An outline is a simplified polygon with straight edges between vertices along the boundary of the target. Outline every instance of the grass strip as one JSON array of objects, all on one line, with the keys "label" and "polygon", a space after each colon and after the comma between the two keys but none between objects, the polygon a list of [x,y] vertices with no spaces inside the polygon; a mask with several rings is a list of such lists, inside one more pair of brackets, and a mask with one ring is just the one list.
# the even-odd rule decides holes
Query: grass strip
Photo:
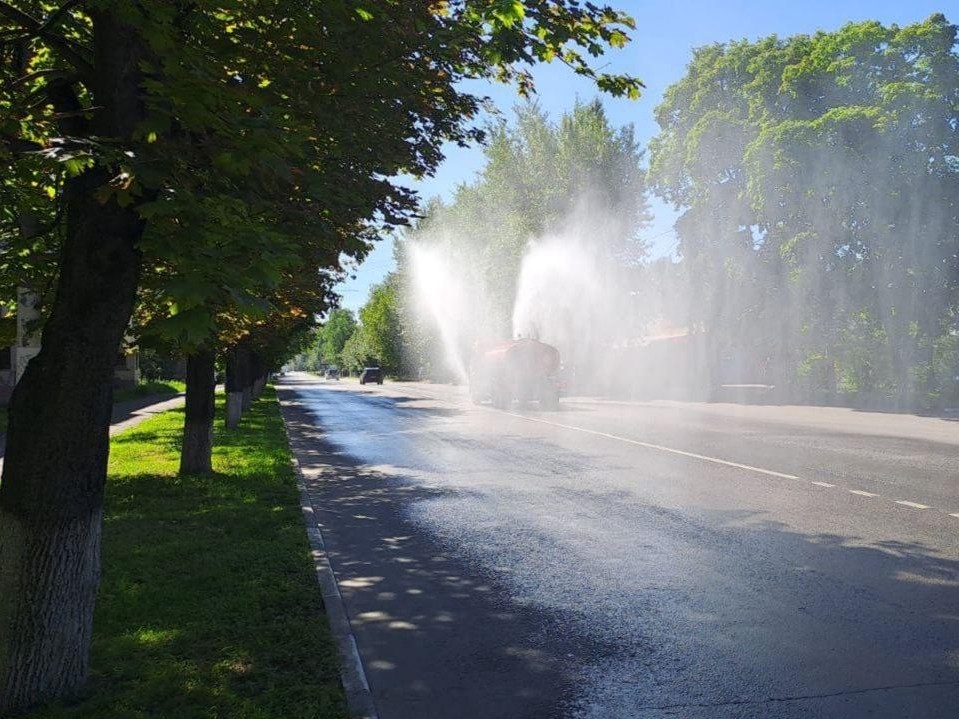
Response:
[{"label": "grass strip", "polygon": [[[227,433],[220,418],[215,425],[214,477],[176,476],[184,410],[165,412],[112,439],[103,546],[103,577],[96,615],[89,696],[74,702],[54,705],[28,715],[37,719],[154,717],[256,719],[340,719],[347,716],[340,681],[337,654],[322,610],[305,533],[290,456],[275,394],[269,388],[244,417],[239,429]],[[223,417],[223,398],[218,396],[218,417]]]}]

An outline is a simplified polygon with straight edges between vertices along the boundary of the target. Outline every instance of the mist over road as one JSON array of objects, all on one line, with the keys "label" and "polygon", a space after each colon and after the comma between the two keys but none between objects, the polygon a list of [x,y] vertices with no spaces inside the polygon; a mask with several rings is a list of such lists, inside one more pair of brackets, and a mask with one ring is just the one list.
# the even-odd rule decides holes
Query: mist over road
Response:
[{"label": "mist over road", "polygon": [[293,374],[278,384],[295,449],[301,463],[382,719],[440,717],[955,717],[959,703],[959,421],[824,408],[564,400],[559,412],[473,407],[461,387],[410,383],[366,387]]}]

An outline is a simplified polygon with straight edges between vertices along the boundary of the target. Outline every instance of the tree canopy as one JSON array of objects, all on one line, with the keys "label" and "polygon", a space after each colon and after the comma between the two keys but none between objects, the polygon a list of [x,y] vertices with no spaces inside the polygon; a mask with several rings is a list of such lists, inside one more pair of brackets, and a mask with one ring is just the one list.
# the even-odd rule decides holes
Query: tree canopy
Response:
[{"label": "tree canopy", "polygon": [[[635,96],[641,87],[635,78],[595,70],[593,59],[607,48],[623,46],[633,21],[613,8],[569,0],[483,0],[358,2],[353,0],[230,0],[224,1],[0,0],[0,301],[9,307],[19,286],[35,289],[44,303],[43,347],[13,392],[0,502],[0,615],[11,618],[0,645],[0,713],[75,691],[85,679],[95,591],[113,365],[135,309],[137,328],[189,349],[225,342],[260,343],[261,352],[278,358],[283,337],[299,337],[314,315],[328,308],[344,258],[361,259],[384,230],[407,224],[416,211],[416,196],[395,177],[430,175],[442,160],[444,143],[463,144],[484,137],[475,120],[484,99],[468,90],[467,79],[500,79],[532,93],[530,63],[556,60],[613,94]],[[75,622],[64,622],[48,605],[59,597],[76,597]],[[65,550],[65,537],[84,549],[75,557]],[[44,656],[43,666],[26,668],[26,657]],[[26,535],[11,535],[14,526],[30,528]],[[72,555],[70,572],[59,570]]]},{"label": "tree canopy", "polygon": [[[38,272],[48,278],[55,270],[55,236],[63,177],[102,163],[114,173],[98,191],[101,199],[133,204],[151,221],[139,246],[146,257],[144,283],[157,286],[151,306],[154,321],[166,318],[169,333],[196,340],[215,327],[208,309],[237,304],[252,306],[275,286],[281,273],[305,257],[336,275],[342,257],[363,258],[382,227],[405,223],[415,208],[414,193],[387,178],[400,173],[429,174],[442,158],[442,144],[481,138],[484,130],[469,125],[481,102],[457,83],[467,76],[514,80],[527,92],[532,90],[525,62],[558,59],[616,94],[636,94],[640,85],[632,78],[596,73],[585,59],[605,45],[620,46],[632,21],[609,8],[582,9],[566,2],[453,2],[439,13],[431,2],[387,2],[368,8],[356,2],[313,2],[279,6],[273,1],[113,4],[102,0],[84,5],[37,1],[0,6],[0,14],[9,24],[7,73],[0,95],[0,112],[5,118],[0,160],[7,163],[3,184],[5,262],[3,296],[12,301],[15,287]],[[114,137],[91,121],[98,89],[92,52],[97,24],[90,18],[111,11],[143,38],[145,107],[129,137]]]},{"label": "tree canopy", "polygon": [[[489,129],[486,163],[474,182],[460,186],[449,203],[435,201],[428,205],[423,219],[397,242],[398,314],[405,357],[411,371],[425,370],[442,377],[443,338],[437,333],[435,312],[448,315],[443,323],[458,325],[457,352],[466,358],[473,340],[509,337],[513,335],[513,313],[523,261],[535,241],[556,237],[583,245],[582,249],[611,272],[639,265],[647,251],[639,233],[649,220],[642,155],[631,126],[616,128],[611,124],[600,101],[577,102],[572,109],[553,122],[534,102],[518,107],[514,122],[499,121]],[[423,308],[423,301],[433,297],[443,307]],[[444,274],[456,279],[444,284]]]},{"label": "tree canopy", "polygon": [[395,372],[401,368],[400,324],[397,309],[397,298],[395,284],[389,280],[375,286],[371,291],[369,299],[359,312],[364,334],[367,340],[369,353],[375,358],[385,370]]},{"label": "tree canopy", "polygon": [[779,382],[805,383],[811,392],[861,391],[936,396],[954,371],[959,247],[959,60],[956,50],[956,29],[940,14],[920,23],[901,28],[873,22],[851,23],[834,32],[709,46],[696,50],[685,77],[669,89],[656,115],[662,131],[651,145],[651,187],[683,212],[677,225],[680,251],[703,301],[690,305],[690,320],[712,334],[721,345],[758,357],[774,357]]},{"label": "tree canopy", "polygon": [[338,308],[332,311],[318,332],[318,345],[322,360],[328,364],[337,365],[341,363],[341,355],[347,341],[357,328],[357,322],[353,312],[342,308]]}]

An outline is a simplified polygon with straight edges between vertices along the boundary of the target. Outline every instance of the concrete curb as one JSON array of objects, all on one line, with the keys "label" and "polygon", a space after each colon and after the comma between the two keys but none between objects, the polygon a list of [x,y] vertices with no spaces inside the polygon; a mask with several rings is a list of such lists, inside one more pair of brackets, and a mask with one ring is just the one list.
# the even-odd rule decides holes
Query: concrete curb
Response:
[{"label": "concrete curb", "polygon": [[341,679],[346,696],[349,713],[353,719],[379,719],[346,609],[325,547],[325,543],[307,490],[302,470],[291,443],[289,429],[283,409],[283,403],[279,402],[281,415],[296,475],[301,505],[315,571],[321,590],[321,594],[332,633],[337,644],[341,662]]}]

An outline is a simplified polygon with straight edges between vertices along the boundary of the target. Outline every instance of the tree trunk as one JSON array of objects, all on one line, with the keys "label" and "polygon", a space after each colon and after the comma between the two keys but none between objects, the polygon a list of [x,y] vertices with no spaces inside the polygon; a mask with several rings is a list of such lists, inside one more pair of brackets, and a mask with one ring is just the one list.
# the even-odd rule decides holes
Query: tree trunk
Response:
[{"label": "tree trunk", "polygon": [[934,406],[941,402],[941,397],[933,401],[939,391],[939,380],[936,365],[936,351],[935,340],[932,335],[927,334],[929,345],[926,351],[926,364],[927,370],[925,375],[926,401],[930,406]]},{"label": "tree trunk", "polygon": [[243,412],[247,411],[251,408],[252,400],[253,368],[252,355],[248,345],[243,342],[238,349],[240,360],[241,407]]},{"label": "tree trunk", "polygon": [[144,229],[135,211],[97,202],[92,192],[109,178],[106,172],[89,172],[70,183],[69,215],[56,298],[44,330],[41,351],[28,365],[11,398],[3,476],[0,486],[0,714],[75,692],[86,680],[94,604],[99,578],[99,547],[112,401],[113,372],[121,340],[131,315],[141,260],[135,246]]},{"label": "tree trunk", "polygon": [[252,398],[257,399],[261,394],[265,385],[265,379],[264,364],[261,357],[258,353],[254,352],[252,354]]},{"label": "tree trunk", "polygon": [[180,467],[180,474],[212,474],[212,440],[215,409],[215,353],[211,350],[202,350],[188,356],[187,361],[186,404]]},{"label": "tree trunk", "polygon": [[[75,694],[87,679],[94,606],[100,573],[100,541],[112,400],[112,379],[119,347],[134,305],[141,261],[137,245],[145,227],[134,206],[120,207],[115,201],[98,199],[95,193],[116,174],[111,168],[94,168],[68,181],[65,190],[66,221],[56,293],[38,355],[31,361],[11,397],[3,476],[0,485],[0,715],[18,712],[38,703]],[[136,32],[120,24],[119,13],[93,11],[95,68],[93,134],[106,138],[128,138],[143,115],[139,84],[140,48]]]},{"label": "tree trunk", "polygon": [[911,339],[907,329],[901,321],[890,312],[886,324],[887,343],[888,342],[893,375],[896,387],[895,405],[897,410],[907,410],[912,409],[911,356],[909,345]]},{"label": "tree trunk", "polygon": [[239,424],[242,412],[242,401],[241,380],[240,376],[241,372],[239,357],[239,351],[237,347],[232,347],[227,351],[226,362],[226,416],[225,421],[227,429],[235,429]]}]

